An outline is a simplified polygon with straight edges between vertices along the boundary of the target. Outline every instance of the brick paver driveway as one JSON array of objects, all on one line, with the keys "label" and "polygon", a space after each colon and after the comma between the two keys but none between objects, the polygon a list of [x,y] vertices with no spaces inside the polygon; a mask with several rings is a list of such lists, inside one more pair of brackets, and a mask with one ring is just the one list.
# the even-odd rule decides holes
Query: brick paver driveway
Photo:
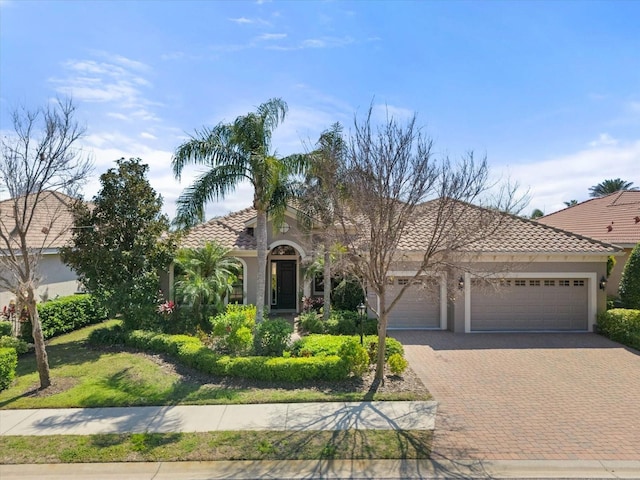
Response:
[{"label": "brick paver driveway", "polygon": [[557,459],[640,460],[640,354],[594,334],[454,334],[450,332],[398,331],[390,333],[403,343],[408,361],[439,403],[434,444],[434,457],[486,459]]}]

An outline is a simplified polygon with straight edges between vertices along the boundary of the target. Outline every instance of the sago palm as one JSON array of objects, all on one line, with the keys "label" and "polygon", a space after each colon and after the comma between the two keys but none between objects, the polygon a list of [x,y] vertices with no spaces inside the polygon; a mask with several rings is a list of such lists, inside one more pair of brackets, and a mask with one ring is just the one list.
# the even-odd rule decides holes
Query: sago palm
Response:
[{"label": "sago palm", "polygon": [[229,250],[213,242],[207,242],[204,247],[197,249],[186,248],[179,251],[175,261],[180,273],[179,278],[175,284],[176,294],[180,302],[191,307],[193,314],[201,320],[205,319],[207,312],[207,306],[214,306],[219,309],[225,298],[231,291],[233,282],[240,269],[240,264],[236,259],[228,256]]},{"label": "sago palm", "polygon": [[233,191],[244,181],[249,181],[253,188],[253,205],[257,214],[257,226],[256,231],[258,272],[256,301],[257,321],[262,321],[265,301],[267,242],[267,216],[268,212],[283,213],[288,195],[287,180],[291,174],[300,173],[304,167],[304,156],[294,155],[279,159],[271,150],[271,140],[274,129],[284,120],[288,106],[282,99],[274,98],[262,104],[253,112],[237,117],[234,122],[227,124],[221,123],[211,129],[203,129],[177,148],[172,160],[172,167],[175,175],[179,180],[186,164],[204,165],[207,169],[177,200],[177,224],[191,225],[203,216],[205,203],[221,199]]}]

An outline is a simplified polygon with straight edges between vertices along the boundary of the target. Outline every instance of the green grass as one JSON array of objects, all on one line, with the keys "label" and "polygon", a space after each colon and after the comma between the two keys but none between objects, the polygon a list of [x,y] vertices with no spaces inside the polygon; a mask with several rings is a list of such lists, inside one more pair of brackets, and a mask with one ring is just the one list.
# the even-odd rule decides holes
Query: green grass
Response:
[{"label": "green grass", "polygon": [[146,355],[121,351],[107,351],[88,348],[84,342],[91,331],[105,324],[94,325],[53,339],[48,343],[47,349],[53,385],[46,393],[38,391],[38,378],[34,354],[24,355],[19,358],[16,379],[11,387],[0,393],[0,408],[53,408],[201,404],[228,404],[283,403],[323,401],[402,400],[426,400],[431,399],[427,392],[373,393],[362,390],[345,388],[340,382],[329,383],[318,389],[318,382],[307,385],[281,385],[276,388],[248,382],[227,381],[223,379],[193,380],[166,369]]},{"label": "green grass", "polygon": [[292,459],[305,460],[328,459],[427,459],[430,455],[432,436],[431,431],[401,431],[350,430],[333,432],[319,431],[297,432],[221,432],[153,434],[117,434],[82,436],[69,436],[65,435],[36,437],[12,436],[0,437],[0,464],[73,463],[98,462],[199,461],[232,460],[277,460]]}]

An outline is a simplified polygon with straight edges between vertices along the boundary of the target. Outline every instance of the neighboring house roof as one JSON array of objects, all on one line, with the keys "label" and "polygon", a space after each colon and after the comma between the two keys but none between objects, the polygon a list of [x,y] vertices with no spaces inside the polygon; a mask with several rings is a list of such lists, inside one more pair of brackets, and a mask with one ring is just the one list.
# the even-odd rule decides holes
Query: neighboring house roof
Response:
[{"label": "neighboring house roof", "polygon": [[190,248],[200,248],[208,241],[215,240],[225,247],[235,250],[255,250],[257,247],[256,238],[247,233],[245,223],[256,216],[256,210],[250,207],[240,211],[228,214],[229,215],[214,218],[207,222],[190,229],[186,236],[181,240],[181,247]]},{"label": "neighboring house roof", "polygon": [[[496,253],[527,253],[608,254],[618,252],[617,248],[606,243],[515,216],[505,214],[499,233],[489,238],[481,240],[466,248],[467,251],[478,251]],[[256,214],[255,208],[248,208],[225,216],[215,218],[190,230],[181,242],[181,246],[195,248],[203,246],[206,241],[216,240],[224,246],[233,250],[253,250],[257,248],[255,238],[246,232],[246,222],[254,218]],[[400,243],[399,248],[405,251],[420,251],[428,247],[426,243],[433,228],[432,217],[429,213],[434,204],[432,201],[419,206],[416,213],[416,220]],[[481,207],[471,206],[465,210],[467,215],[474,215],[483,210]]]},{"label": "neighboring house roof", "polygon": [[[66,195],[58,192],[45,191],[41,193],[38,205],[28,232],[27,239],[28,246],[32,248],[57,249],[62,247],[70,242],[72,234],[73,217],[69,206],[76,200]],[[15,199],[0,200],[0,228],[4,232],[8,230],[10,234],[15,229],[14,206]],[[35,196],[32,194],[27,197],[27,208],[30,209]],[[17,205],[23,210],[22,201]],[[4,248],[5,244],[1,244],[0,249]]]},{"label": "neighboring house roof", "polygon": [[598,198],[594,198],[537,219],[540,223],[573,232],[609,243],[620,245],[634,245],[640,241],[640,191],[622,191]]}]

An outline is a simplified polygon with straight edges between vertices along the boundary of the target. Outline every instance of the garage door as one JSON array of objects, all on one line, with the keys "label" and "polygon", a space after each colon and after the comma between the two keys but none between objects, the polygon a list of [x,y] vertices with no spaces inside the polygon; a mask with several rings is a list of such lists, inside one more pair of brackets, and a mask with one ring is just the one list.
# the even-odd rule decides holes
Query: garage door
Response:
[{"label": "garage door", "polygon": [[[440,291],[438,282],[428,279],[413,281],[389,315],[389,328],[440,328]],[[412,281],[410,278],[394,277],[393,284],[388,285],[387,296],[387,306],[397,295],[397,294],[404,285]]]},{"label": "garage door", "polygon": [[479,283],[471,282],[471,331],[512,330],[518,331],[535,330],[588,330],[588,279],[539,279],[515,279],[503,280],[493,288],[489,288]]}]

